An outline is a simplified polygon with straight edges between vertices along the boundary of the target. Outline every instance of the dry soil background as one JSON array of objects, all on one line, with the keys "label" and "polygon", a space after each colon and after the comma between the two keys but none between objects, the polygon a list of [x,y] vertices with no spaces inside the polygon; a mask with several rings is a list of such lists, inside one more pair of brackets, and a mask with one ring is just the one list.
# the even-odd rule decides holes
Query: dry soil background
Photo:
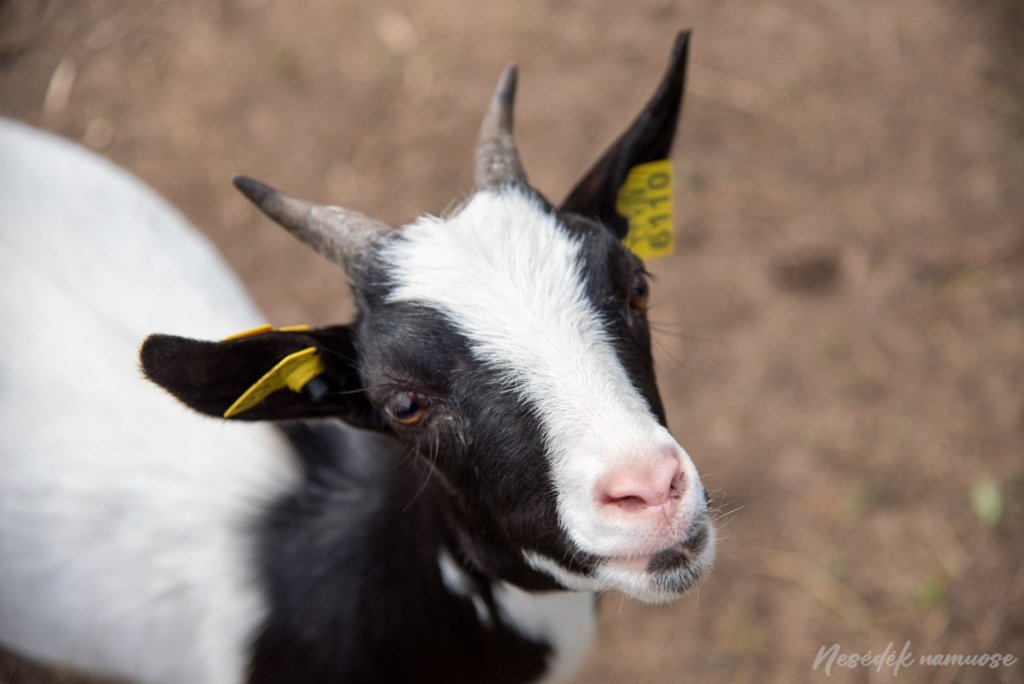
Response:
[{"label": "dry soil background", "polygon": [[[910,642],[913,653],[1024,653],[1024,16],[1021,3],[956,0],[716,0],[469,3],[396,1],[146,0],[0,0],[0,112],[79,140],[142,176],[216,242],[275,323],[340,321],[349,313],[342,277],[261,217],[229,186],[229,175],[240,170],[309,198],[345,204],[397,224],[444,208],[471,188],[471,146],[484,104],[502,64],[514,59],[521,68],[516,131],[531,180],[557,199],[640,106],[654,85],[676,30],[692,26],[691,77],[677,154],[677,254],[653,262],[657,358],[672,428],[701,468],[724,518],[720,558],[711,581],[676,605],[651,609],[610,594],[603,602],[598,644],[578,682],[880,682],[891,675],[861,667],[827,675],[810,667],[822,644],[862,652]],[[1020,682],[1024,664],[1002,670],[908,667],[900,682]],[[78,681],[0,654],[0,684]]]}]

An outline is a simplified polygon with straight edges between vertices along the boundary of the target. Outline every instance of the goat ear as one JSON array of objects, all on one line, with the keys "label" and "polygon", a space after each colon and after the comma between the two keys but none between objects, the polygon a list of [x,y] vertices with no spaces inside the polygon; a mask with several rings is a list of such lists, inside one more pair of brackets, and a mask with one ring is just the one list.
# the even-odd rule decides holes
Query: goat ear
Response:
[{"label": "goat ear", "polygon": [[668,66],[660,84],[654,95],[624,134],[612,144],[574,188],[560,207],[560,211],[571,212],[597,219],[612,229],[619,239],[625,238],[628,228],[628,220],[616,212],[617,195],[631,168],[640,164],[669,158],[684,94],[685,74],[690,33],[686,31],[677,36]]},{"label": "goat ear", "polygon": [[[380,414],[371,405],[364,391],[356,365],[357,354],[349,326],[335,326],[311,330],[263,332],[215,342],[158,334],[148,337],[140,349],[140,360],[145,375],[192,409],[207,415],[242,420],[282,420],[321,417],[337,417],[357,427],[384,429]],[[286,359],[305,361],[298,373],[299,381],[287,386],[280,374],[294,371],[296,363],[282,363]],[[249,400],[241,407],[237,400],[248,392]],[[292,369],[281,371],[290,364]]]}]

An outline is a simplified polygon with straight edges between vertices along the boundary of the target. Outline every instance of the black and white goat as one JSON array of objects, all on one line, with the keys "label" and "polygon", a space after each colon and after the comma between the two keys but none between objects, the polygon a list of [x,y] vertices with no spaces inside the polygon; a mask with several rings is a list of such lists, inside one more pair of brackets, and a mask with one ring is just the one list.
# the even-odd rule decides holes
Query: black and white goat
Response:
[{"label": "black and white goat", "polygon": [[[121,171],[77,147],[10,122],[0,129],[0,644],[36,658],[144,682],[235,684],[242,682],[522,682],[565,678],[582,660],[592,636],[595,594],[611,587],[648,603],[671,600],[693,584],[711,563],[715,537],[695,465],[668,431],[654,376],[645,311],[648,287],[642,263],[621,244],[627,223],[615,210],[615,197],[630,167],[668,157],[681,103],[688,38],[681,35],[660,88],[638,118],[557,208],[528,185],[510,132],[516,72],[505,70],[485,119],[476,155],[476,190],[455,212],[395,229],[350,210],[301,202],[244,177],[235,184],[265,212],[351,277],[358,314],[349,326],[258,333],[213,343],[153,334],[140,350],[144,379],[134,350],[156,328],[194,336],[253,326],[260,315],[211,248],[168,206]],[[171,398],[218,419],[251,386],[284,359],[312,347],[316,365],[300,383],[255,399],[231,421],[202,419]]]}]

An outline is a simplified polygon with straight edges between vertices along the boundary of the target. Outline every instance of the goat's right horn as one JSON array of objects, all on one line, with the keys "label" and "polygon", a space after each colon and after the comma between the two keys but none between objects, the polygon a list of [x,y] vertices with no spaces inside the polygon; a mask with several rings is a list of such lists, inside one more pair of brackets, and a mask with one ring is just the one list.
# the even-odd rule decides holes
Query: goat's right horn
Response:
[{"label": "goat's right horn", "polygon": [[347,272],[356,260],[383,237],[396,230],[390,226],[358,212],[334,206],[316,204],[291,197],[267,185],[253,179],[239,175],[232,178],[233,184],[266,215],[285,228],[293,235]]},{"label": "goat's right horn", "polygon": [[482,189],[510,183],[527,183],[526,175],[518,155],[512,132],[513,118],[513,108],[516,85],[516,67],[510,63],[505,68],[499,80],[482,123],[475,155],[475,181],[477,189]]}]

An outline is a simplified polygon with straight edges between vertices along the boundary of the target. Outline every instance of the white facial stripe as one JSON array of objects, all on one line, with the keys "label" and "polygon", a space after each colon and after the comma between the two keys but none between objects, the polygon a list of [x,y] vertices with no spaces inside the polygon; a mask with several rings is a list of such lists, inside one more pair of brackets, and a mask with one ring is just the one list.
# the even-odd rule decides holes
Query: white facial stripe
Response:
[{"label": "white facial stripe", "polygon": [[580,244],[559,228],[555,219],[526,195],[510,190],[503,193],[478,193],[458,215],[446,221],[424,218],[403,231],[404,238],[390,252],[399,284],[390,301],[418,301],[433,305],[448,315],[471,341],[476,356],[501,371],[509,384],[541,408],[543,420],[552,428],[567,427],[566,432],[585,432],[595,421],[594,411],[581,415],[577,409],[603,400],[630,412],[651,413],[630,382],[605,335],[598,316],[587,301],[578,264]]},{"label": "white facial stripe", "polygon": [[385,254],[397,283],[389,301],[413,301],[433,306],[445,314],[470,341],[474,356],[500,373],[505,384],[534,407],[543,426],[559,500],[559,512],[563,526],[580,546],[601,552],[606,530],[593,529],[592,485],[603,471],[626,455],[674,443],[631,382],[606,335],[598,315],[586,297],[579,264],[580,246],[535,199],[515,189],[475,194],[456,216],[446,219],[426,217],[403,229],[402,238],[389,245]]}]

